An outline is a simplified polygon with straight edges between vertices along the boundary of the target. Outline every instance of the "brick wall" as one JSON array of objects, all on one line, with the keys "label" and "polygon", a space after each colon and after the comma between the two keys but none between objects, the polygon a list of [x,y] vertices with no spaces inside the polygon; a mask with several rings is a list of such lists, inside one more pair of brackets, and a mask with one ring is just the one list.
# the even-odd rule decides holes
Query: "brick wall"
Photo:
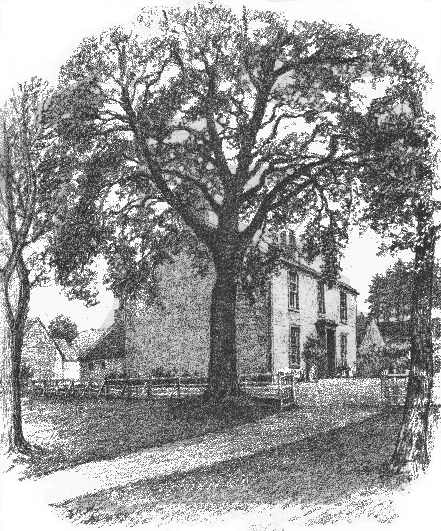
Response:
[{"label": "brick wall", "polygon": [[[209,332],[209,325],[211,293],[214,281],[214,274],[212,270],[205,276],[200,275],[193,269],[191,259],[184,254],[172,264],[165,264],[159,270],[159,299],[151,306],[141,301],[128,307],[126,319],[127,327],[126,347],[127,351],[127,369],[130,375],[148,375],[151,371],[160,367],[181,374],[185,372],[202,374],[206,374],[208,369],[210,339]],[[252,305],[243,297],[239,295],[237,307],[237,323],[238,371],[243,372],[258,372],[268,367],[269,342],[269,320],[268,305],[265,298]]]}]

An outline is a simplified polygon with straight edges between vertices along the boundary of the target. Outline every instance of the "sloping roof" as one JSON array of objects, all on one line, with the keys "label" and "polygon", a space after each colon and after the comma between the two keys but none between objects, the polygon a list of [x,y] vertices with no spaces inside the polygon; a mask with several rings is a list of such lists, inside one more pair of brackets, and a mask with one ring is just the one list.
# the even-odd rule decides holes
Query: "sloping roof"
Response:
[{"label": "sloping roof", "polygon": [[101,359],[108,359],[125,358],[125,333],[122,323],[115,323],[106,331],[92,344],[87,348],[83,350],[80,356],[80,361],[85,361]]},{"label": "sloping roof", "polygon": [[69,343],[64,339],[56,339],[54,340],[58,347],[64,355],[64,361],[70,362],[77,361],[80,353],[73,343]]},{"label": "sloping roof", "polygon": [[384,340],[380,332],[375,319],[371,319],[368,325],[364,336],[360,346],[360,350],[362,351],[366,349],[368,350],[373,347],[380,348],[384,348],[385,344]]},{"label": "sloping roof", "polygon": [[63,360],[65,360],[65,355],[63,351],[58,344],[50,335],[46,327],[39,317],[27,319],[24,332],[25,337],[29,335],[33,327],[36,326],[40,327],[43,332],[43,334],[48,342],[52,344],[58,352]]},{"label": "sloping roof", "polygon": [[107,331],[105,330],[90,329],[80,332],[73,342],[73,346],[78,350],[81,356],[89,349],[94,346],[97,342]]}]

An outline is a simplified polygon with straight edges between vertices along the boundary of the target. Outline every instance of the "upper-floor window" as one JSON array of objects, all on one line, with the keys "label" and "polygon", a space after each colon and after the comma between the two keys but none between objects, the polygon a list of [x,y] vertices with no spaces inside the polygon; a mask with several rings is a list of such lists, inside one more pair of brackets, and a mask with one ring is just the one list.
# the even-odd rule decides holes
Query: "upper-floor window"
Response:
[{"label": "upper-floor window", "polygon": [[289,367],[291,368],[300,366],[300,326],[290,326],[289,348],[290,352],[289,353]]},{"label": "upper-floor window", "polygon": [[288,279],[289,286],[288,287],[288,305],[289,309],[299,310],[299,277],[298,273],[294,271],[290,271]]},{"label": "upper-floor window", "polygon": [[341,364],[346,366],[347,362],[347,355],[348,349],[347,338],[347,334],[343,333],[341,333],[340,338],[340,346]]},{"label": "upper-floor window", "polygon": [[341,289],[340,294],[340,321],[346,323],[347,321],[347,293]]},{"label": "upper-floor window", "polygon": [[319,281],[318,284],[318,313],[320,314],[324,314],[326,313],[325,304],[325,286],[323,282]]},{"label": "upper-floor window", "polygon": [[286,247],[288,244],[288,231],[282,231],[279,233],[279,237],[278,242],[281,246]]}]

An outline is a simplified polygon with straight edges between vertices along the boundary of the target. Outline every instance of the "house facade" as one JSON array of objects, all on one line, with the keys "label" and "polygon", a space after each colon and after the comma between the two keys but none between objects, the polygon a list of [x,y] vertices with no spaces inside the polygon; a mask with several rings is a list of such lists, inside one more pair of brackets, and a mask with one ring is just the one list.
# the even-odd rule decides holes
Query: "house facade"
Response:
[{"label": "house facade", "polygon": [[37,380],[44,379],[79,379],[79,368],[78,353],[75,347],[64,340],[55,339],[51,338],[47,329],[43,322],[38,318],[27,320],[22,351],[22,364],[26,365],[32,370],[33,378]]},{"label": "house facade", "polygon": [[[356,300],[357,292],[343,276],[334,287],[330,288],[321,280],[320,259],[309,265],[302,257],[297,247],[287,246],[282,268],[270,278],[264,291],[254,304],[239,292],[237,302],[237,337],[238,373],[243,374],[276,372],[289,368],[304,368],[305,362],[302,355],[304,344],[309,336],[316,338],[320,345],[320,354],[315,361],[316,375],[323,378],[336,376],[343,367],[356,368]],[[211,291],[214,281],[213,269],[203,276],[197,272],[188,256],[181,254],[174,262],[162,265],[159,270],[159,296],[153,304],[141,301],[129,305],[125,311],[126,349],[125,365],[129,376],[146,376],[157,370],[179,374],[207,374],[210,339],[209,326]]]},{"label": "house facade", "polygon": [[34,379],[59,379],[63,378],[63,354],[56,341],[51,338],[43,322],[38,318],[27,320],[25,331],[22,352],[22,364],[28,366],[32,371]]}]

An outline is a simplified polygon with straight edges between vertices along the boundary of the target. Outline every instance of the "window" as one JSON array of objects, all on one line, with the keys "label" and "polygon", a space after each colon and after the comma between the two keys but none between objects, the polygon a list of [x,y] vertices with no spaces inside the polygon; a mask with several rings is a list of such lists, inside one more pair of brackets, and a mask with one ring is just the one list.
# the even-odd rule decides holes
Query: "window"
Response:
[{"label": "window", "polygon": [[101,368],[104,369],[106,368],[106,364],[105,361],[101,361]]},{"label": "window", "polygon": [[280,243],[282,246],[286,246],[288,243],[288,235],[287,231],[282,231],[280,234]]},{"label": "window", "polygon": [[320,314],[324,314],[326,313],[325,306],[325,286],[323,282],[319,281],[318,284],[318,313]]},{"label": "window", "polygon": [[289,367],[291,368],[300,366],[300,326],[290,326],[289,348],[290,352],[289,353]]},{"label": "window", "polygon": [[299,310],[299,276],[297,272],[290,271],[288,280],[289,284],[288,301],[288,308],[290,309]]},{"label": "window", "polygon": [[341,364],[346,366],[347,362],[347,334],[343,333],[341,333],[340,338],[340,344]]},{"label": "window", "polygon": [[290,230],[289,231],[289,244],[291,248],[295,250],[297,246],[296,243],[296,239],[294,231]]},{"label": "window", "polygon": [[93,370],[94,368],[93,362],[88,362],[88,368],[89,370]]},{"label": "window", "polygon": [[347,321],[347,293],[344,291],[340,291],[340,321],[346,323]]}]

